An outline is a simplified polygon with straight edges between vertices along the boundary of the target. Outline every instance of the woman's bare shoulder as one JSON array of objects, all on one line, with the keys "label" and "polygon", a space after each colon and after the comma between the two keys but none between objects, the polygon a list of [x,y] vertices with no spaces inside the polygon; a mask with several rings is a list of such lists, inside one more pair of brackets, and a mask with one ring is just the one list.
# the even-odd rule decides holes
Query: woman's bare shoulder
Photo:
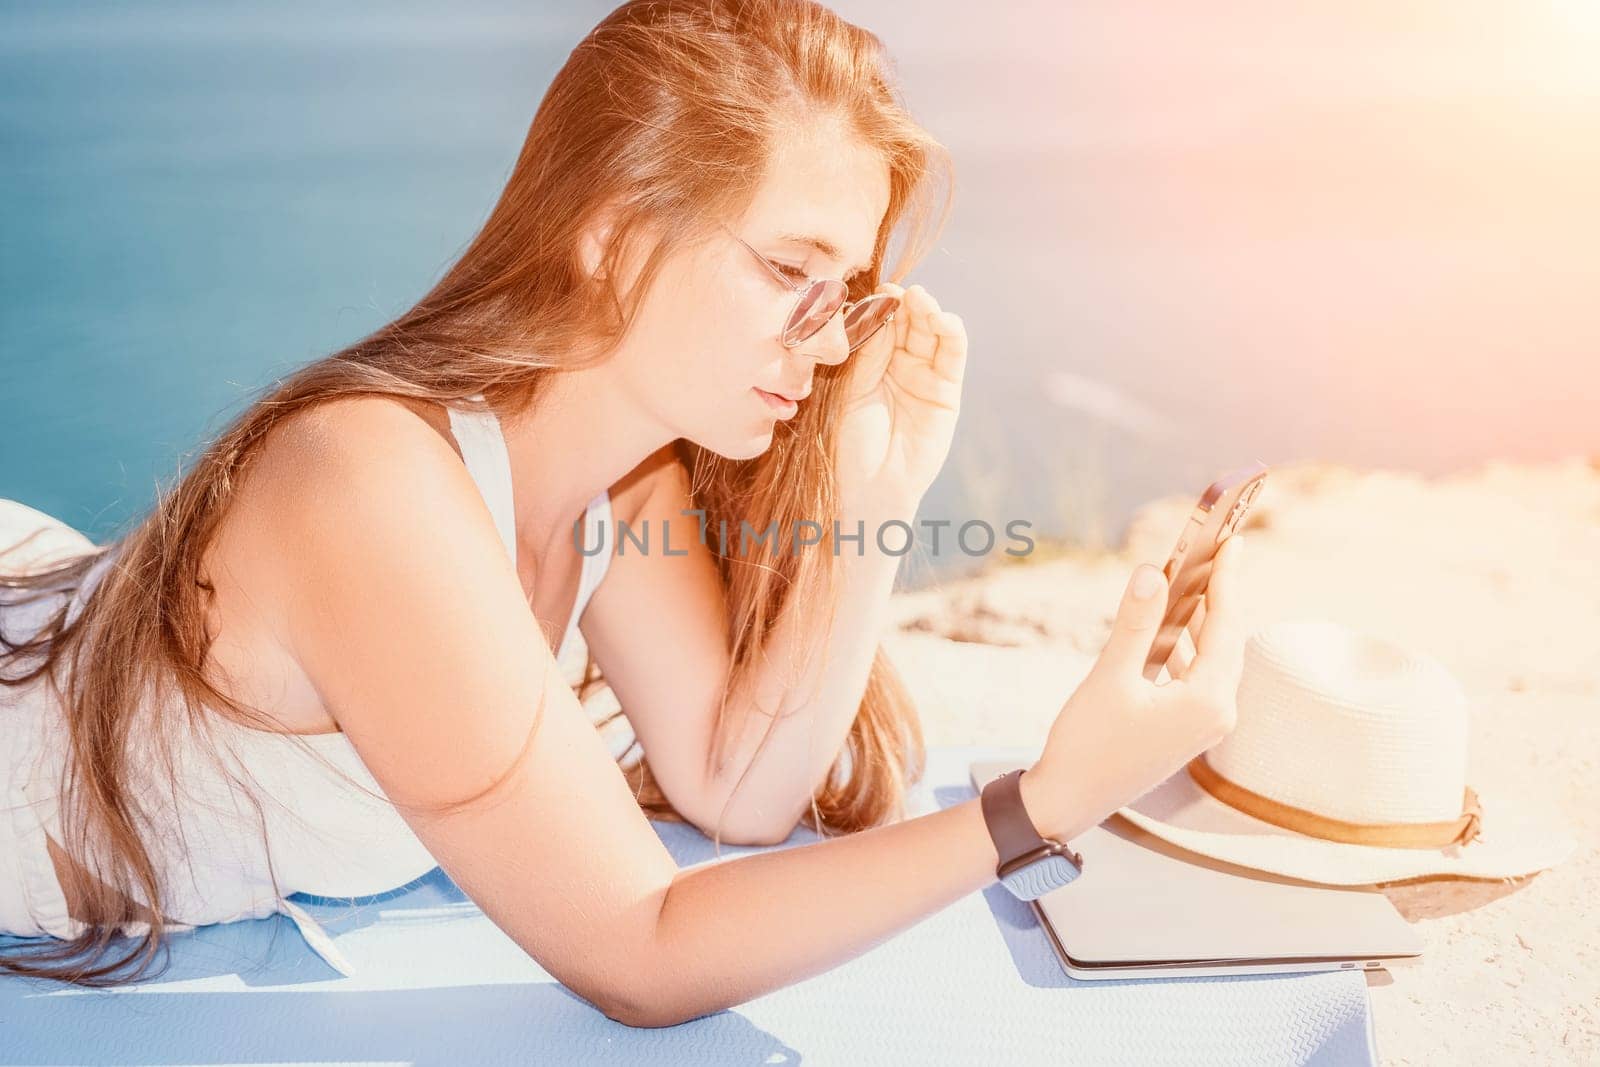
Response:
[{"label": "woman's bare shoulder", "polygon": [[[359,396],[323,402],[288,416],[270,432],[239,482],[219,530],[214,557],[242,581],[250,581],[268,601],[322,536],[340,528],[335,515],[366,502],[383,501],[380,521],[391,520],[382,508],[391,505],[394,525],[414,520],[400,508],[410,508],[420,515],[474,491],[451,436],[444,408],[383,396]],[[380,529],[369,530],[376,546]]]},{"label": "woman's bare shoulder", "polygon": [[[366,395],[327,400],[289,416],[271,430],[242,482],[253,488],[246,506],[263,509],[263,515],[277,514],[317,491],[337,491],[339,480],[363,482],[388,479],[419,485],[438,475],[458,472],[462,468],[459,449],[449,428],[448,415],[441,405],[390,396]],[[326,502],[312,499],[313,507]]]},{"label": "woman's bare shoulder", "polygon": [[[213,539],[205,550],[202,570],[211,591],[207,607],[207,628],[214,638],[206,668],[209,678],[232,697],[272,714],[292,732],[317,733],[337,728],[295,655],[292,597],[311,583],[317,566],[353,537],[363,546],[352,565],[383,574],[387,528],[397,533],[438,499],[459,500],[466,476],[449,433],[447,412],[437,406],[370,395],[329,401],[291,414],[273,427],[236,482]],[[353,536],[347,522],[353,509],[363,509],[363,532]],[[432,506],[436,517],[449,508]]]},{"label": "woman's bare shoulder", "polygon": [[341,458],[359,461],[388,457],[400,464],[442,456],[439,445],[459,455],[442,405],[383,395],[359,395],[321,402],[288,416],[273,429],[253,462],[253,471],[266,471],[263,481],[284,470],[303,473],[309,465],[322,465]]}]

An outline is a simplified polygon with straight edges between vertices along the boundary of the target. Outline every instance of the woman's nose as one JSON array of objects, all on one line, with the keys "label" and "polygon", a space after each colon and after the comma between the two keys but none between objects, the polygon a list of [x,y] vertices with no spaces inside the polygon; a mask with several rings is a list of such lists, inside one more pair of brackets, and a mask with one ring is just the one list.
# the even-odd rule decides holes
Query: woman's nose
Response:
[{"label": "woman's nose", "polygon": [[844,315],[836,312],[821,329],[803,344],[800,351],[822,363],[833,365],[843,362],[849,356],[849,345],[844,324]]}]

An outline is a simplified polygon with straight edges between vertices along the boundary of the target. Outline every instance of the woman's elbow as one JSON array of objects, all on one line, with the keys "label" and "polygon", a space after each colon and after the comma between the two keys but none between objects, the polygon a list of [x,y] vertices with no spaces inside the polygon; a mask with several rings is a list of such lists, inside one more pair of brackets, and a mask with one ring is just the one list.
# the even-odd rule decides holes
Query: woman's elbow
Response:
[{"label": "woman's elbow", "polygon": [[725,823],[720,828],[720,838],[717,834],[718,827],[713,824],[698,825],[701,832],[709,839],[719,840],[724,845],[744,847],[764,847],[784,844],[792,835],[798,823],[780,826],[754,824],[749,826],[730,823]]},{"label": "woman's elbow", "polygon": [[614,993],[603,998],[590,1001],[609,1019],[632,1028],[664,1028],[678,1025],[722,1009],[691,1007],[666,987],[664,982],[649,990],[631,990],[620,995]]},{"label": "woman's elbow", "polygon": [[784,816],[776,819],[744,817],[734,814],[698,818],[692,820],[698,829],[709,839],[718,840],[724,845],[761,847],[782,844],[788,840],[799,826],[802,812],[797,812],[791,816]]},{"label": "woman's elbow", "polygon": [[632,1027],[645,1027],[668,1025],[659,1021],[663,1016],[662,1007],[649,993],[629,984],[624,988],[622,983],[615,983],[602,988],[572,989],[610,1020]]},{"label": "woman's elbow", "polygon": [[673,1026],[721,1008],[708,1003],[704,996],[695,996],[693,983],[680,967],[664,961],[659,954],[640,943],[611,956],[608,966],[592,968],[581,974],[557,975],[565,986],[611,1020],[634,1028],[655,1028]]}]

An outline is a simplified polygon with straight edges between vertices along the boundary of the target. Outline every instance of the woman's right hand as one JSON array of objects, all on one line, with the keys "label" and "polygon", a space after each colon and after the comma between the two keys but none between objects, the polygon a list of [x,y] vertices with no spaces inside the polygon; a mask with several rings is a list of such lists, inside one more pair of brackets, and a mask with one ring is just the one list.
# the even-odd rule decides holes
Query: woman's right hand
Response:
[{"label": "woman's right hand", "polygon": [[1147,563],[1136,568],[1126,588],[1110,636],[1090,672],[1061,709],[1051,728],[1041,758],[1021,776],[1024,806],[1043,836],[1067,842],[1159,784],[1233,730],[1245,634],[1235,597],[1243,543],[1235,534],[1218,551],[1205,595],[1206,607],[1193,659],[1184,667],[1174,658],[1172,680],[1160,686],[1143,678],[1143,667],[1167,604],[1167,581],[1160,567]]}]

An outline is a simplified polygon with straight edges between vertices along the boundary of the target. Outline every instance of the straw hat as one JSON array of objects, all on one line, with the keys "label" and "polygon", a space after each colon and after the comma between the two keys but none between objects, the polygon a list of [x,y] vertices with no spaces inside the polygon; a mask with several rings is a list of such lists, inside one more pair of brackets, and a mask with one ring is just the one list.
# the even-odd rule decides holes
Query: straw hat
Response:
[{"label": "straw hat", "polygon": [[1332,622],[1280,622],[1252,633],[1246,644],[1235,727],[1223,740],[1118,814],[1150,833],[1190,851],[1245,867],[1323,884],[1357,885],[1439,875],[1497,879],[1527,874],[1553,866],[1571,854],[1576,843],[1539,818],[1512,811],[1504,797],[1481,797],[1466,782],[1469,730],[1468,700],[1455,678],[1437,661]]}]

